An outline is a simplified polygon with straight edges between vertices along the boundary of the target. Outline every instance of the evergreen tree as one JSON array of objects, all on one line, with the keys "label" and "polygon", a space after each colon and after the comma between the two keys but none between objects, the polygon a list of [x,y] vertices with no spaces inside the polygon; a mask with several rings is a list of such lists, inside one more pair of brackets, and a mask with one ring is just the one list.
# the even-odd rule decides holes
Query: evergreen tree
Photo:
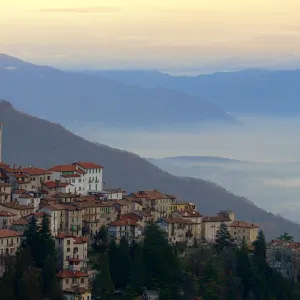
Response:
[{"label": "evergreen tree", "polygon": [[99,271],[94,280],[93,285],[93,294],[95,298],[99,297],[99,299],[104,300],[110,300],[114,299],[114,287],[110,276],[109,265],[109,261],[107,253],[102,253],[104,254],[100,254],[99,259],[98,266],[100,267]]},{"label": "evergreen tree", "polygon": [[24,271],[21,277],[19,284],[19,296],[18,300],[41,300],[42,298],[42,290],[41,273],[39,269],[33,266],[28,267],[25,271]]},{"label": "evergreen tree", "polygon": [[135,291],[133,287],[131,285],[127,285],[123,293],[122,294],[122,298],[120,299],[125,300],[135,300],[138,295]]},{"label": "evergreen tree", "polygon": [[151,222],[145,229],[145,235],[143,247],[143,253],[145,272],[145,286],[149,289],[153,289],[160,290],[160,288],[169,289],[172,294],[173,299],[177,299],[179,291],[178,288],[178,284],[181,271],[179,267],[179,262],[177,256],[174,254],[173,249],[169,244],[167,239],[165,233],[161,231],[157,225]]},{"label": "evergreen tree", "polygon": [[143,290],[144,278],[143,257],[143,255],[142,248],[140,244],[136,244],[135,247],[133,255],[133,261],[131,271],[129,277],[129,283],[133,288],[138,295],[142,294]]},{"label": "evergreen tree", "polygon": [[103,252],[107,249],[108,243],[108,232],[106,226],[102,225],[100,229],[97,234],[96,234],[94,238],[94,242],[92,246],[94,250],[101,251],[99,252]]},{"label": "evergreen tree", "polygon": [[261,230],[260,230],[257,238],[254,242],[253,244],[254,248],[253,253],[253,261],[257,270],[258,270],[259,275],[263,277],[265,276],[266,268],[267,268],[266,255],[266,243],[263,231]]},{"label": "evergreen tree", "polygon": [[123,236],[120,241],[120,243],[118,247],[117,255],[118,267],[119,269],[115,287],[118,289],[123,289],[126,287],[128,280],[131,264],[131,262],[130,251],[128,243],[125,237]]},{"label": "evergreen tree", "polygon": [[162,288],[161,290],[160,288],[159,299],[162,300],[173,300],[172,295],[169,289],[167,288]]},{"label": "evergreen tree", "polygon": [[15,298],[15,280],[16,282],[15,269],[16,265],[14,260],[9,257],[8,256],[5,260],[5,271],[2,278],[0,278],[0,286],[1,296],[3,299],[10,300],[14,300]]},{"label": "evergreen tree", "polygon": [[220,227],[216,234],[215,247],[217,253],[219,253],[223,251],[226,248],[232,245],[231,236],[225,223],[221,223]]},{"label": "evergreen tree", "polygon": [[294,238],[293,240],[293,237],[286,232],[283,233],[283,234],[278,237],[278,239],[283,241],[287,243],[292,242],[293,242]]},{"label": "evergreen tree", "polygon": [[51,300],[62,300],[62,296],[60,292],[56,277],[56,262],[53,256],[48,255],[44,263],[42,270],[43,290],[44,295],[48,297]]},{"label": "evergreen tree", "polygon": [[117,286],[117,282],[119,277],[119,268],[118,251],[118,247],[114,239],[113,238],[110,242],[110,244],[108,250],[109,260],[110,272],[111,278],[114,284],[114,286]]}]

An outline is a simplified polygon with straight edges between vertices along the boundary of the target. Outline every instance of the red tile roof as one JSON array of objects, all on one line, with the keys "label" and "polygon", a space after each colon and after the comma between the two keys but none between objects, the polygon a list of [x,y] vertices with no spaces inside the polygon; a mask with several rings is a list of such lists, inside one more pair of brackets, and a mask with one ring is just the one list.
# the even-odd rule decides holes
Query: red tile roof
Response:
[{"label": "red tile roof", "polygon": [[59,272],[56,276],[59,278],[69,278],[78,277],[76,278],[81,277],[86,277],[90,276],[86,273],[79,271],[75,271],[63,270]]},{"label": "red tile roof", "polygon": [[11,184],[9,184],[4,182],[0,182],[0,187],[11,187]]},{"label": "red tile roof", "polygon": [[27,193],[24,193],[20,195],[19,198],[31,199],[34,198],[34,197]]},{"label": "red tile roof", "polygon": [[22,218],[21,219],[13,221],[12,224],[15,225],[27,225],[28,223],[28,221]]},{"label": "red tile roof", "polygon": [[100,165],[90,162],[77,162],[73,164],[76,165],[77,165],[85,169],[102,169],[104,168]]},{"label": "red tile roof", "polygon": [[234,221],[231,223],[231,227],[235,227],[246,228],[251,229],[255,228],[259,228],[259,226],[255,224],[242,221]]},{"label": "red tile roof", "polygon": [[167,199],[169,199],[169,195],[168,197],[167,195],[162,193],[157,190],[154,190],[150,191],[140,191],[133,193],[127,196],[131,196],[132,195],[137,198],[144,198],[152,200]]},{"label": "red tile roof", "polygon": [[77,178],[82,176],[78,174],[65,174],[67,175],[62,175],[62,177],[67,178]]},{"label": "red tile roof", "polygon": [[34,209],[34,207],[29,205],[21,205],[15,202],[8,202],[4,203],[0,203],[1,206],[2,204],[2,206],[14,209],[21,210]]},{"label": "red tile roof", "polygon": [[88,242],[88,238],[82,236],[78,237],[74,235],[70,234],[62,234],[64,233],[60,234],[54,237],[58,239],[73,238],[74,244],[83,244]]},{"label": "red tile roof", "polygon": [[15,194],[22,194],[28,192],[24,189],[18,189],[20,190],[16,190],[12,193]]},{"label": "red tile roof", "polygon": [[186,217],[203,217],[203,215],[202,215],[198,212],[197,211],[190,209],[186,209],[188,210],[180,210],[174,211],[180,214],[181,216]]},{"label": "red tile roof", "polygon": [[166,222],[170,224],[184,223],[185,224],[192,224],[194,223],[190,220],[181,218],[164,218],[166,219],[162,219]]},{"label": "red tile roof", "polygon": [[35,176],[40,175],[50,174],[52,173],[48,170],[34,167],[31,167],[27,168],[23,168],[22,171],[23,172],[32,176],[37,175]]},{"label": "red tile roof", "polygon": [[69,185],[70,185],[70,183],[66,183],[51,181],[46,181],[42,183],[42,184],[46,186],[46,187],[52,189],[50,188],[65,187]]},{"label": "red tile roof", "polygon": [[217,216],[207,216],[202,219],[202,222],[224,222],[231,221],[231,220],[228,216],[224,215],[219,215]]},{"label": "red tile roof", "polygon": [[138,226],[138,224],[135,220],[131,219],[127,219],[126,221],[122,220],[118,220],[110,223],[109,226],[128,226],[126,225]]},{"label": "red tile roof", "polygon": [[22,236],[22,234],[16,231],[12,230],[4,229],[0,229],[0,238],[13,237]]},{"label": "red tile roof", "polygon": [[0,216],[3,217],[8,217],[15,216],[17,215],[11,212],[5,211],[0,211]]},{"label": "red tile roof", "polygon": [[85,174],[84,173],[81,169],[78,169],[75,165],[71,164],[67,165],[58,165],[51,168],[48,170],[55,172],[77,172],[81,174]]}]

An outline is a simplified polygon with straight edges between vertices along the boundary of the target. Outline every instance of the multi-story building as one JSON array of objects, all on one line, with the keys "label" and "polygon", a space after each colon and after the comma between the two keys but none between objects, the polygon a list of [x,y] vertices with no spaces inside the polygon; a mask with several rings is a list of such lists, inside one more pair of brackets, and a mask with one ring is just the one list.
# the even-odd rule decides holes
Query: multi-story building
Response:
[{"label": "multi-story building", "polygon": [[152,190],[154,191],[140,191],[129,194],[127,197],[134,199],[139,200],[143,208],[147,210],[154,210],[158,213],[156,217],[167,217],[172,210],[171,209],[172,206],[175,201],[174,197],[170,195],[161,193],[157,190]]},{"label": "multi-story building", "polygon": [[81,209],[75,206],[66,204],[53,204],[51,205],[47,205],[42,207],[38,212],[44,212],[50,216],[50,226],[52,235],[56,235],[62,233],[70,233],[81,236],[82,232],[82,213]]},{"label": "multi-story building", "polygon": [[243,241],[250,245],[257,239],[259,228],[259,226],[255,224],[242,221],[237,221],[237,220],[232,222],[229,228],[230,233],[232,237],[237,244],[241,244]]},{"label": "multi-story building", "polygon": [[142,229],[136,221],[128,218],[126,221],[122,220],[118,220],[110,223],[108,225],[108,233],[110,237],[110,238],[115,239],[117,243],[119,242],[122,237],[125,237],[129,243],[133,241],[133,240],[137,240],[141,237],[142,233]]},{"label": "multi-story building", "polygon": [[21,238],[22,234],[18,232],[12,230],[6,229],[0,229],[0,255],[15,255],[18,248],[21,244]]},{"label": "multi-story building", "polygon": [[53,195],[59,193],[74,193],[75,191],[75,186],[74,186],[70,183],[66,182],[52,181],[46,181],[42,183],[42,190],[46,191],[49,195]]},{"label": "multi-story building", "polygon": [[30,191],[38,191],[41,187],[43,182],[51,180],[52,174],[49,170],[33,167],[31,166],[27,168],[20,168],[20,175],[25,175],[28,179],[27,183],[28,187],[24,189]]},{"label": "multi-story building", "polygon": [[15,221],[18,217],[17,215],[11,212],[7,211],[0,211],[0,229],[11,229],[13,221]]},{"label": "multi-story building", "polygon": [[206,240],[208,242],[214,242],[216,237],[216,235],[222,223],[226,224],[228,228],[228,230],[230,230],[230,226],[233,221],[235,221],[235,213],[231,211],[220,211],[217,216],[207,216],[202,219],[202,239]]},{"label": "multi-story building", "polygon": [[85,195],[86,194],[84,184],[84,179],[85,171],[84,171],[76,165],[70,164],[68,165],[61,165],[55,166],[49,169],[53,174],[53,176],[54,180],[59,181],[63,183],[71,183],[74,188],[74,193]]},{"label": "multi-story building", "polygon": [[16,219],[19,219],[28,215],[34,212],[34,207],[29,205],[21,205],[16,202],[8,202],[6,203],[0,203],[0,211],[7,211],[16,214]]},{"label": "multi-story building", "polygon": [[163,218],[165,219],[160,219],[157,223],[161,230],[167,234],[167,236],[169,243],[173,244],[178,243],[188,243],[190,246],[193,242],[193,238],[194,238],[192,231],[192,221],[188,220],[189,219],[177,218]]},{"label": "multi-story building", "polygon": [[67,269],[73,271],[81,271],[86,270],[87,266],[87,261],[88,261],[87,257],[88,239],[82,236],[78,237],[73,235],[61,234],[55,236],[55,245],[58,255],[57,267],[60,269]]},{"label": "multi-story building", "polygon": [[172,218],[181,218],[186,219],[191,221],[191,227],[193,235],[196,239],[200,239],[201,238],[202,230],[202,220],[203,216],[198,212],[194,210],[190,210],[188,209],[186,210],[181,210],[175,211],[170,214]]},{"label": "multi-story building", "polygon": [[7,202],[11,201],[12,185],[8,183],[2,182],[0,182],[0,203]]},{"label": "multi-story building", "polygon": [[91,294],[89,280],[89,276],[87,273],[80,271],[61,270],[57,275],[58,281],[59,281],[59,285],[63,292],[65,300],[73,300],[77,298],[78,299],[87,300],[91,300]]},{"label": "multi-story building", "polygon": [[103,167],[97,164],[90,162],[77,162],[72,165],[79,167],[78,168],[83,171],[84,171],[84,188],[85,194],[96,193],[100,193],[103,189]]},{"label": "multi-story building", "polygon": [[18,204],[28,206],[33,206],[35,211],[36,210],[39,208],[40,201],[40,197],[36,197],[31,194],[27,193],[24,193],[20,195],[19,196],[16,200]]},{"label": "multi-story building", "polygon": [[125,193],[126,192],[121,189],[122,188],[119,188],[115,189],[105,189],[103,192],[103,193],[109,201],[110,200],[122,200]]},{"label": "multi-story building", "polygon": [[117,216],[117,213],[113,204],[114,203],[105,202],[97,200],[90,199],[84,200],[78,199],[74,199],[74,205],[78,207],[82,210],[82,217],[83,221],[84,233],[92,237],[97,234],[102,225],[106,225],[111,222],[116,220]]}]

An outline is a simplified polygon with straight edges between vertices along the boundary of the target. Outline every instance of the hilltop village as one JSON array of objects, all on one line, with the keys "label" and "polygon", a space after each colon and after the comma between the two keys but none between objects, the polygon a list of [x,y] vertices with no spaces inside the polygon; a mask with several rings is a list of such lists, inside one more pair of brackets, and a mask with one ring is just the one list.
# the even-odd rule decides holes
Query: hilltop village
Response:
[{"label": "hilltop village", "polygon": [[[226,224],[229,230],[233,241],[240,244],[243,240],[250,245],[258,236],[258,225],[237,220],[234,211],[220,211],[214,216],[203,216],[197,209],[194,203],[178,201],[174,195],[163,193],[157,190],[146,191],[142,190],[127,193],[121,188],[109,189],[105,187],[103,182],[104,168],[100,165],[90,162],[76,162],[71,164],[54,166],[48,169],[44,169],[32,166],[25,167],[0,163],[0,254],[14,255],[21,243],[23,234],[31,219],[35,218],[40,225],[44,215],[49,218],[50,229],[55,241],[56,249],[58,253],[58,269],[57,277],[66,296],[71,295],[77,291],[72,283],[74,278],[79,278],[79,285],[82,296],[85,300],[91,299],[89,280],[85,280],[89,275],[91,270],[87,269],[88,251],[102,226],[106,226],[110,240],[114,239],[118,243],[123,236],[130,242],[143,240],[143,233],[146,225],[150,222],[156,222],[165,233],[170,244],[184,243],[189,246],[205,241],[211,244],[215,240],[217,231],[222,223]],[[5,264],[1,265],[1,274],[5,269]]]}]

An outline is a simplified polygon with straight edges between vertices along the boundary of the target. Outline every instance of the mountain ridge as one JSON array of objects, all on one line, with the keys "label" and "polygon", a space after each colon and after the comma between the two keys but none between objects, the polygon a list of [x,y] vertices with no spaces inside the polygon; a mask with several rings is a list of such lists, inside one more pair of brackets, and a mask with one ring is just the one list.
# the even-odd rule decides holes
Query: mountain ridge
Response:
[{"label": "mountain ridge", "polygon": [[150,71],[103,71],[93,72],[94,76],[113,79],[120,82],[128,84],[151,88],[159,86],[185,92],[189,94],[200,95],[221,107],[227,112],[236,113],[250,113],[278,115],[300,114],[300,103],[297,98],[300,93],[300,88],[299,84],[300,78],[300,69],[289,70],[245,69],[245,70],[226,72],[218,72],[210,74],[203,74],[195,76],[173,76],[169,74]]},{"label": "mountain ridge", "polygon": [[135,87],[105,78],[98,78],[94,76],[79,73],[65,72],[54,68],[35,65],[3,54],[0,58],[0,98],[9,100],[20,110],[37,115],[54,122],[65,123],[75,121],[97,122],[108,125],[133,127],[142,126],[154,126],[170,124],[180,124],[211,121],[232,124],[237,124],[237,121],[218,106],[203,99],[199,96],[189,95],[183,92],[161,87],[150,88]]},{"label": "mountain ridge", "polygon": [[300,239],[300,226],[282,218],[278,217],[259,208],[245,198],[232,194],[216,184],[198,179],[174,176],[161,170],[144,159],[132,153],[92,143],[70,132],[60,125],[20,112],[4,101],[0,101],[0,121],[4,122],[3,141],[3,156],[4,162],[20,165],[30,165],[48,168],[54,165],[86,160],[104,165],[104,177],[108,187],[122,187],[129,192],[144,189],[156,189],[177,195],[179,199],[195,202],[200,212],[207,215],[215,215],[218,210],[229,209],[236,211],[238,218],[250,222],[255,222],[263,227],[268,238],[273,238],[285,231]]}]

